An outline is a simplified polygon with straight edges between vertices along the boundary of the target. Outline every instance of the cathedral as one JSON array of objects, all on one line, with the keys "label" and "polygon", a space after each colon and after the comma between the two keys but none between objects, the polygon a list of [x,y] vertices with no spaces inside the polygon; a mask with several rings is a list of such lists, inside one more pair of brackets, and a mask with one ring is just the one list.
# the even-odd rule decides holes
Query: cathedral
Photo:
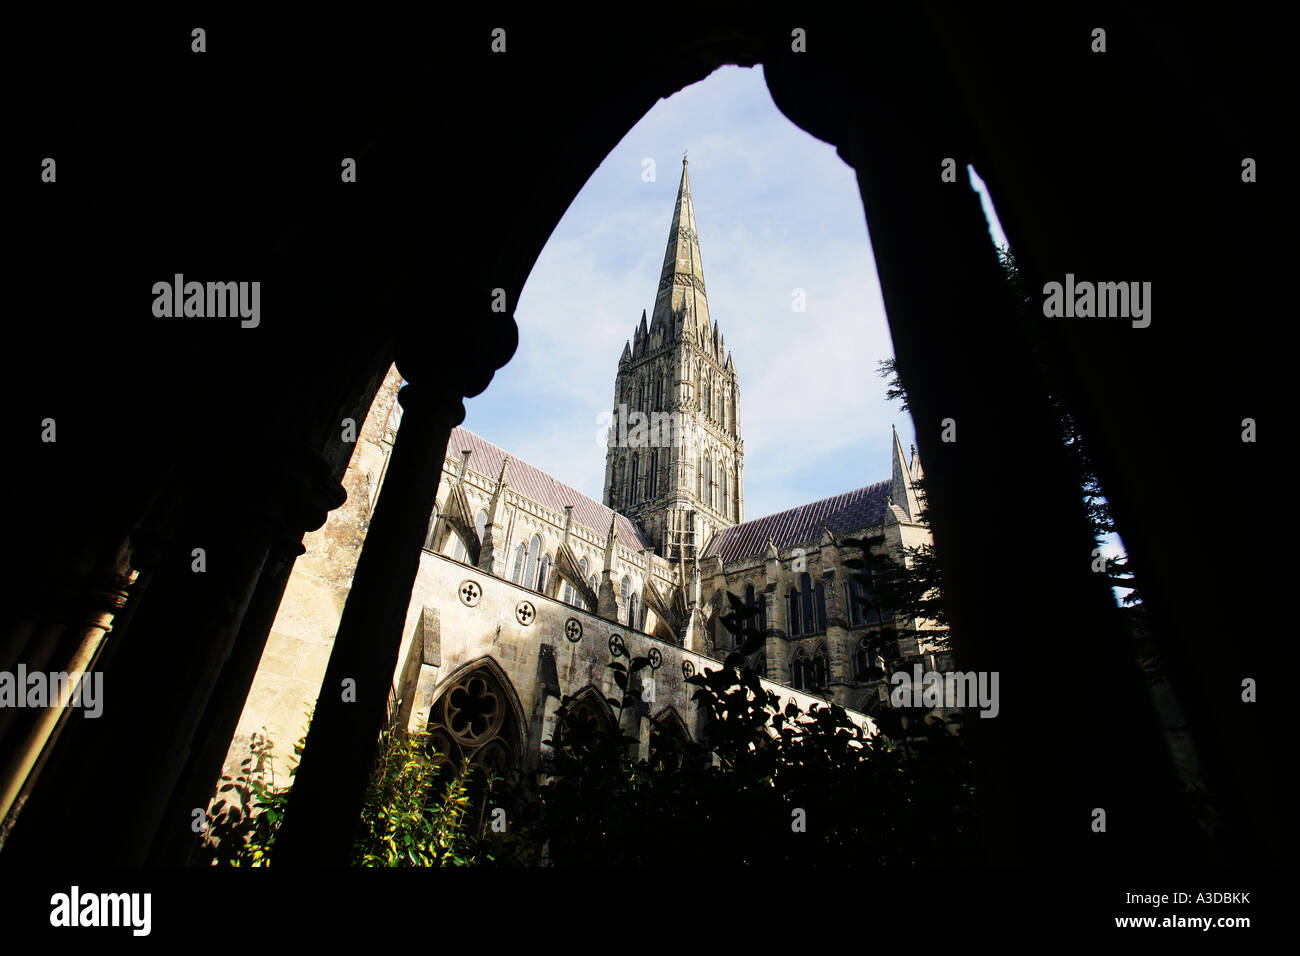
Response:
[{"label": "cathedral", "polygon": [[[882,616],[857,599],[869,597],[843,563],[862,554],[843,540],[877,535],[894,558],[931,539],[920,521],[917,482],[923,474],[914,447],[908,457],[895,433],[891,444],[892,470],[885,480],[760,518],[745,521],[739,372],[708,303],[688,166],[685,157],[653,309],[642,317],[617,362],[602,500],[598,502],[465,428],[453,428],[411,600],[389,708],[393,720],[433,734],[439,753],[499,767],[543,767],[560,700],[571,695],[594,720],[616,721],[605,699],[618,696],[608,665],[612,656],[647,657],[651,664],[632,679],[641,701],[620,718],[646,758],[670,738],[696,738],[702,725],[687,677],[718,666],[737,641],[721,622],[731,593],[753,609],[767,640],[751,661],[772,691],[802,707],[831,700],[864,719],[883,703],[887,685],[869,677],[867,642],[884,624],[901,629],[904,653],[935,666],[923,623]],[[229,773],[246,754],[248,734],[266,726],[284,754],[317,695],[362,538],[400,421],[399,376],[391,370],[362,428],[347,475],[348,502],[305,539],[226,762]]]}]

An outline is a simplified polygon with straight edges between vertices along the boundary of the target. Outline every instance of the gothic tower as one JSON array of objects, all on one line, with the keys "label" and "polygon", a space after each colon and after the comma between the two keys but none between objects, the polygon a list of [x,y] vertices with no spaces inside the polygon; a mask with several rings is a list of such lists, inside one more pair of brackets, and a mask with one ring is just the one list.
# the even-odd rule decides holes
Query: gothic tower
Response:
[{"label": "gothic tower", "polygon": [[743,520],[743,448],[738,419],[738,375],[717,324],[710,320],[686,156],[652,314],[648,326],[645,313],[620,358],[615,384],[614,421],[609,433],[604,502],[640,525],[664,558],[693,560],[715,531]]}]

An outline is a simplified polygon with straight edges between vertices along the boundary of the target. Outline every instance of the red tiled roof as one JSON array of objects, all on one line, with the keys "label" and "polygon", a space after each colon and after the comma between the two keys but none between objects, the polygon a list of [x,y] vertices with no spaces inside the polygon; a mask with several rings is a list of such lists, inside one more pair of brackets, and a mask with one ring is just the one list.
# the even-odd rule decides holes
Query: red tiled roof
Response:
[{"label": "red tiled roof", "polygon": [[[603,541],[608,531],[613,510],[552,477],[548,474],[512,455],[508,478],[508,486],[518,493],[563,515],[565,505],[574,505],[573,519]],[[495,481],[499,475],[502,462],[507,452],[464,428],[457,427],[452,429],[447,448],[448,457],[459,460],[461,450],[471,450],[469,468]],[[627,518],[620,514],[616,517],[618,538],[622,545],[637,550],[653,547],[653,543]]]},{"label": "red tiled roof", "polygon": [[767,550],[770,537],[779,549],[817,541],[826,527],[837,537],[883,524],[892,482],[885,480],[863,488],[725,528],[715,534],[700,557],[719,556],[724,564],[763,553]]}]

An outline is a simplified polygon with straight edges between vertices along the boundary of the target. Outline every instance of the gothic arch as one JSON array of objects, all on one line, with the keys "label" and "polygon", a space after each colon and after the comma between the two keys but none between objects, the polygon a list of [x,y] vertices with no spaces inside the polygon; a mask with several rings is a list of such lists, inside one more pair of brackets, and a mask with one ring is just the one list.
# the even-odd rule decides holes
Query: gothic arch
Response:
[{"label": "gothic arch", "polygon": [[557,747],[564,747],[568,730],[576,722],[582,722],[586,733],[600,730],[611,731],[617,729],[618,723],[602,692],[594,684],[590,684],[571,696],[565,709],[566,713],[565,717],[556,723],[554,743]]},{"label": "gothic arch", "polygon": [[491,656],[484,656],[464,664],[436,686],[427,726],[431,746],[446,760],[456,762],[463,758],[501,770],[519,766],[526,753],[527,727],[521,703],[511,681],[499,664]]},{"label": "gothic arch", "polygon": [[693,741],[685,723],[673,707],[668,706],[653,718],[650,733],[649,761],[652,766],[664,769],[677,769],[686,755],[687,748]]}]

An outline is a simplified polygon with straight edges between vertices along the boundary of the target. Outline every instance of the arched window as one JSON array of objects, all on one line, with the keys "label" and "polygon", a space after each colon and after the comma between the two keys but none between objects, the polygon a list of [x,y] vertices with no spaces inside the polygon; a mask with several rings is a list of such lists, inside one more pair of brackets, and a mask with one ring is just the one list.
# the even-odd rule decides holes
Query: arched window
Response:
[{"label": "arched window", "polygon": [[634,505],[639,501],[638,486],[639,476],[638,459],[638,455],[634,453],[631,458],[630,475],[630,496],[628,502],[629,505]]},{"label": "arched window", "polygon": [[721,475],[721,512],[725,517],[728,513],[728,481],[725,466]]},{"label": "arched window", "polygon": [[757,629],[759,633],[765,635],[767,629],[766,625],[765,600],[761,593],[756,592],[752,584],[747,584],[745,591],[745,606],[757,609],[757,614],[749,618],[748,626]]},{"label": "arched window", "polygon": [[805,571],[800,578],[800,584],[802,611],[803,632],[808,634],[817,633],[821,630],[816,614],[815,600],[810,575]]},{"label": "arched window", "polygon": [[706,452],[704,459],[704,471],[706,483],[707,502],[710,507],[716,507],[716,502],[714,498],[715,491],[712,458],[710,453]]},{"label": "arched window", "polygon": [[520,585],[523,581],[527,552],[526,546],[521,542],[516,551],[515,560],[511,576],[511,581]]},{"label": "arched window", "polygon": [[465,562],[468,556],[467,548],[464,541],[458,533],[452,530],[449,536],[446,548],[447,555],[453,560],[461,562]]},{"label": "arched window", "polygon": [[652,451],[650,457],[649,471],[646,484],[646,497],[649,499],[656,497],[658,489],[658,451]]},{"label": "arched window", "polygon": [[696,483],[696,498],[702,501],[704,493],[703,489],[704,485],[705,457],[703,453],[697,454]]},{"label": "arched window", "polygon": [[527,561],[525,566],[523,579],[521,583],[526,587],[535,589],[537,582],[537,574],[541,548],[541,541],[539,535],[534,535],[530,541],[527,554]]},{"label": "arched window", "polygon": [[[589,579],[588,583],[590,588],[594,594],[599,595],[599,584],[597,575],[592,574]],[[588,609],[594,611],[596,611],[595,606]]]},{"label": "arched window", "polygon": [[791,686],[798,690],[808,690],[807,681],[808,676],[807,669],[808,662],[802,647],[795,654],[791,661]]},{"label": "arched window", "polygon": [[870,590],[857,580],[856,575],[851,575],[846,583],[846,595],[850,625],[855,626],[864,624],[877,623],[880,619],[880,611],[873,606],[867,607],[864,601],[874,605],[874,596]]},{"label": "arched window", "polygon": [[811,686],[817,689],[824,689],[827,685],[829,669],[828,653],[824,645],[814,655],[812,663],[812,677]]},{"label": "arched window", "polygon": [[654,409],[661,412],[663,408],[663,387],[664,383],[662,375],[656,379],[655,392],[655,398]]},{"label": "arched window", "polygon": [[817,617],[819,631],[825,631],[827,624],[825,597],[825,586],[823,581],[819,581],[814,591],[814,604]]},{"label": "arched window", "polygon": [[536,589],[545,594],[546,590],[551,566],[551,559],[549,554],[543,556],[540,568]]},{"label": "arched window", "polygon": [[629,600],[631,596],[631,587],[629,577],[624,576],[620,583],[620,597],[622,605],[625,609],[629,607]]},{"label": "arched window", "polygon": [[869,679],[867,673],[871,666],[871,661],[869,652],[867,646],[867,639],[860,640],[854,653],[854,673],[856,679],[861,681]]},{"label": "arched window", "polygon": [[640,622],[638,614],[639,608],[636,594],[634,593],[629,597],[628,612],[628,627],[640,630]]},{"label": "arched window", "polygon": [[800,617],[801,602],[798,590],[792,589],[786,597],[788,632],[788,636],[797,636],[802,633]]},{"label": "arched window", "polygon": [[475,519],[475,528],[481,544],[485,541],[486,529],[489,517],[486,509],[480,509]]},{"label": "arched window", "polygon": [[[486,796],[489,778],[502,775],[518,764],[517,744],[520,734],[514,711],[509,704],[512,695],[498,673],[489,666],[482,666],[458,679],[444,690],[432,707],[428,719],[428,744],[435,764],[458,768],[462,761],[468,761],[472,772],[470,791],[471,803],[477,807]],[[450,775],[443,772],[439,779],[446,782]]]}]

